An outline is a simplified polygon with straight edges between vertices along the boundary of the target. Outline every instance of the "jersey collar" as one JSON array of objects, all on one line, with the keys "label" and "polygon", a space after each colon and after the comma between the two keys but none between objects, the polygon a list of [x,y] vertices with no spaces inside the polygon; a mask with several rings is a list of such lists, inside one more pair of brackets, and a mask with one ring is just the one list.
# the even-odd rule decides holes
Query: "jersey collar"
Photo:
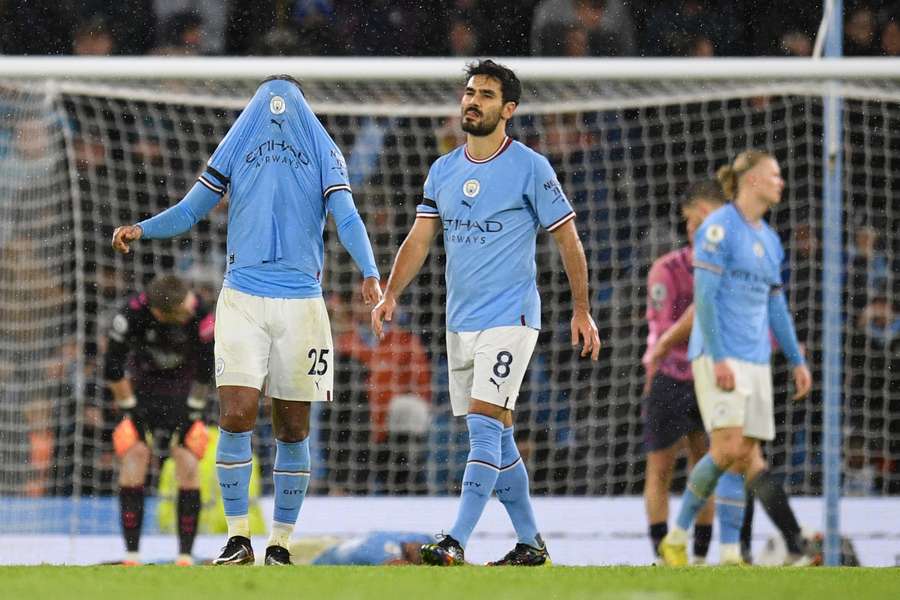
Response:
[{"label": "jersey collar", "polygon": [[513,140],[509,136],[505,136],[503,141],[495,152],[486,158],[482,159],[476,159],[469,154],[467,144],[464,146],[464,152],[467,159],[471,162],[478,164],[487,163],[500,155],[510,146]]}]

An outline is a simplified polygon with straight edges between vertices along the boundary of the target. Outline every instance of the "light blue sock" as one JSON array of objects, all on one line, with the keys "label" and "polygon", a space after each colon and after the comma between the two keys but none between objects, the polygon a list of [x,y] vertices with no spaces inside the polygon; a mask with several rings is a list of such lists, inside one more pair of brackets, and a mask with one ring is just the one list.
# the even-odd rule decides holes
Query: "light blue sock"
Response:
[{"label": "light blue sock", "polygon": [[713,491],[719,478],[723,472],[714,462],[708,452],[694,467],[689,475],[676,523],[680,529],[689,530],[693,523],[697,514],[702,508]]},{"label": "light blue sock", "polygon": [[740,535],[745,507],[745,500],[744,479],[742,475],[726,471],[719,479],[715,490],[716,500],[716,512],[720,527],[720,543],[725,544],[738,544],[740,540]]},{"label": "light blue sock", "polygon": [[249,484],[252,470],[251,431],[233,433],[220,428],[216,454],[216,469],[224,506],[225,517],[243,516],[248,514],[249,506]]},{"label": "light blue sock", "polygon": [[501,456],[501,439],[503,424],[497,420],[480,414],[470,414],[466,418],[469,433],[470,449],[463,477],[460,505],[456,521],[449,533],[461,546],[465,546],[489,499],[497,481]]},{"label": "light blue sock", "polygon": [[503,429],[501,440],[501,466],[494,489],[497,497],[504,506],[516,531],[519,543],[523,543],[535,547],[540,545],[537,539],[538,531],[530,499],[528,474],[514,440],[513,427]]},{"label": "light blue sock", "polygon": [[276,439],[276,454],[273,473],[275,492],[273,519],[276,523],[287,524],[293,526],[296,522],[299,512],[307,491],[310,477],[310,463],[309,438],[299,442],[284,442]]}]

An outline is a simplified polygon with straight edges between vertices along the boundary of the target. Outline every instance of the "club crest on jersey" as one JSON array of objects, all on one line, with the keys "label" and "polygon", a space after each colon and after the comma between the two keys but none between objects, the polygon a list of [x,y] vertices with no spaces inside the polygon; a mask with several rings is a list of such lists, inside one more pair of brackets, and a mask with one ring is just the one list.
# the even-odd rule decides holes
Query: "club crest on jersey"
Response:
[{"label": "club crest on jersey", "polygon": [[284,98],[276,95],[271,98],[270,103],[270,110],[272,114],[279,115],[284,113],[286,106]]},{"label": "club crest on jersey", "polygon": [[658,311],[662,306],[663,301],[667,298],[667,288],[665,284],[661,283],[655,283],[651,288],[650,293],[653,305]]},{"label": "club crest on jersey", "polygon": [[225,369],[225,362],[223,358],[220,357],[215,360],[215,375],[220,376],[224,373]]},{"label": "club crest on jersey", "polygon": [[705,236],[708,241],[713,244],[718,244],[723,240],[725,236],[725,232],[724,228],[720,225],[716,224],[712,224],[707,230]]},{"label": "club crest on jersey", "polygon": [[754,253],[757,257],[761,258],[765,255],[765,251],[763,245],[759,242],[755,242],[752,247]]},{"label": "club crest on jersey", "polygon": [[469,198],[473,198],[479,193],[480,189],[480,182],[476,179],[471,179],[466,181],[463,185],[463,192],[465,196]]}]

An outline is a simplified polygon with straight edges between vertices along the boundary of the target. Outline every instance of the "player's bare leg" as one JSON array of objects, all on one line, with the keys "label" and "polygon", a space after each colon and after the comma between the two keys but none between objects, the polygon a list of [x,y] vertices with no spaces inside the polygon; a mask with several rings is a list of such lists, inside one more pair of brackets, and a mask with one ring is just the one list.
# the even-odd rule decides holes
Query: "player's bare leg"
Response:
[{"label": "player's bare leg", "polygon": [[177,506],[177,533],[179,541],[179,554],[176,560],[176,565],[185,566],[193,564],[191,553],[196,533],[201,502],[199,488],[199,459],[194,453],[182,446],[175,446],[172,451],[172,455],[175,465],[175,477],[178,489]]},{"label": "player's bare leg", "polygon": [[258,389],[244,386],[219,386],[218,391],[220,402],[220,435],[216,452],[217,473],[225,510],[229,538],[219,557],[214,560],[212,564],[223,565],[253,564],[254,556],[250,543],[249,510],[249,484],[252,467],[251,435],[256,423],[260,393]]},{"label": "player's bare leg", "polygon": [[[123,561],[125,565],[140,565],[139,547],[144,508],[144,485],[151,454],[149,447],[142,441],[135,441],[120,457],[119,485],[120,511],[121,523],[126,546],[126,555]],[[130,420],[122,422],[119,427],[128,426],[134,427]]]},{"label": "player's bare leg", "polygon": [[[712,535],[712,525],[715,514],[715,505],[713,499],[709,499],[698,515],[696,521],[694,529],[694,540],[693,555],[695,564],[701,564],[705,561]],[[709,450],[709,439],[704,431],[693,431],[686,436],[688,467],[689,473]]]},{"label": "player's bare leg", "polygon": [[266,548],[265,565],[291,565],[289,549],[291,536],[308,487],[310,475],[309,427],[310,411],[310,402],[290,401],[272,398],[273,428],[277,446],[273,477],[275,485],[275,501],[271,534]]},{"label": "player's bare leg", "polygon": [[649,526],[651,541],[655,554],[660,543],[668,531],[669,501],[669,493],[673,469],[681,446],[680,442],[668,448],[647,452],[644,492],[644,500]]},{"label": "player's bare leg", "polygon": [[743,473],[751,467],[748,460],[752,453],[755,441],[744,437],[742,427],[727,427],[712,431],[710,437],[710,451],[696,465],[691,472],[676,522],[676,527],[671,530],[660,544],[660,554],[666,564],[672,566],[683,566],[687,564],[687,532],[715,489],[719,479],[723,473],[737,463],[736,470]]}]

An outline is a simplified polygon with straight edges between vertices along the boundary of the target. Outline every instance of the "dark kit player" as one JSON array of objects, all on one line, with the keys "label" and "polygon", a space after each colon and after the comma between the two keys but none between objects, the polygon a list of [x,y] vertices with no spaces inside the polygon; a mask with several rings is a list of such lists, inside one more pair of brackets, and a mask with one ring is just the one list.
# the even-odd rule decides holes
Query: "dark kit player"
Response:
[{"label": "dark kit player", "polygon": [[[192,565],[191,551],[195,535],[200,505],[198,462],[205,452],[207,437],[203,414],[213,375],[214,318],[201,301],[179,278],[169,275],[155,279],[144,292],[131,297],[114,317],[108,334],[109,342],[105,358],[105,377],[123,417],[113,433],[114,448],[120,462],[119,480],[122,527],[127,551],[124,564],[140,564],[138,552],[144,505],[144,484],[152,450],[165,453],[174,440],[171,450],[178,488],[177,509],[179,548],[177,564]],[[147,434],[152,434],[153,450],[147,443]]]}]

